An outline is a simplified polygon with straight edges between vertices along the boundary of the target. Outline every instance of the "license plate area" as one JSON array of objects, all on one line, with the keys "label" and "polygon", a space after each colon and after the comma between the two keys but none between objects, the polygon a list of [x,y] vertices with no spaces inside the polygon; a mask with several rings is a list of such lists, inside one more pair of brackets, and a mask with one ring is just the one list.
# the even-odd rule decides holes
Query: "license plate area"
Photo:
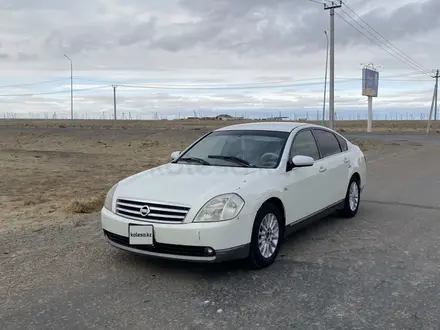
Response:
[{"label": "license plate area", "polygon": [[129,244],[132,245],[136,245],[153,246],[154,244],[154,234],[153,225],[145,225],[133,224],[129,224],[129,230],[128,234],[129,238]]}]

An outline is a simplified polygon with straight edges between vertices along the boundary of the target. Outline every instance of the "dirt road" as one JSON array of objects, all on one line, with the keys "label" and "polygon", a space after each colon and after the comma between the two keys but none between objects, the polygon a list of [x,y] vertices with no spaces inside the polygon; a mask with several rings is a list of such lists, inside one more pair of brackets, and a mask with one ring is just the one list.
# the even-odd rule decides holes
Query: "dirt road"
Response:
[{"label": "dirt road", "polygon": [[110,247],[103,238],[98,215],[80,216],[75,223],[59,223],[32,231],[25,228],[0,234],[0,329],[282,329],[438,329],[440,325],[440,265],[439,238],[440,230],[440,178],[438,171],[440,160],[440,144],[419,137],[416,144],[411,137],[406,136],[399,143],[386,149],[367,151],[370,169],[368,186],[363,195],[358,217],[350,220],[331,217],[293,235],[283,247],[279,260],[270,268],[260,271],[247,271],[239,262],[208,266],[155,260],[118,251]]}]

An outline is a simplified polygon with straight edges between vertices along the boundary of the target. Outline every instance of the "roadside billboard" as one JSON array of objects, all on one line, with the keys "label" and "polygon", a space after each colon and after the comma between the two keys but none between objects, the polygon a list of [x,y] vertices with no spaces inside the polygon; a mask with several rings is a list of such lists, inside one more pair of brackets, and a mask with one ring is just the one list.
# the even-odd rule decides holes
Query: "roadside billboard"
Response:
[{"label": "roadside billboard", "polygon": [[379,73],[380,72],[367,68],[363,68],[362,71],[362,96],[377,97],[378,95]]}]

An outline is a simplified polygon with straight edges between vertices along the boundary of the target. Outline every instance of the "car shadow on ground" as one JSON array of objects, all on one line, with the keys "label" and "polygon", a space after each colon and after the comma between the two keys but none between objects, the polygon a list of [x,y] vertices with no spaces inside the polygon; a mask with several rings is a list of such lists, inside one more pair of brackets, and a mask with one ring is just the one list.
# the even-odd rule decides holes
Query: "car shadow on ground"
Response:
[{"label": "car shadow on ground", "polygon": [[[204,275],[219,279],[226,276],[258,271],[248,267],[245,260],[236,260],[219,263],[202,263],[160,259],[118,250],[115,257],[122,265],[125,264],[140,266],[153,271],[161,272],[180,273],[184,272],[196,275]],[[282,263],[284,258],[297,248],[298,244],[303,244],[304,241],[320,239],[321,240],[331,240],[331,232],[337,232],[339,227],[344,226],[347,220],[336,215],[331,215],[307,225],[307,226],[297,230],[286,238],[276,261],[269,269],[278,263]],[[319,238],[314,237],[320,232]]]}]

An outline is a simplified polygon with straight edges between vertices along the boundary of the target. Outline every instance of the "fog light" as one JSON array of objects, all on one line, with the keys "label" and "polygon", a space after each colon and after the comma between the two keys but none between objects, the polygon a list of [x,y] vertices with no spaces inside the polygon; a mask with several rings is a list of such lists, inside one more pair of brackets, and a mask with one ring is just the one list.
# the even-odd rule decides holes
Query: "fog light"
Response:
[{"label": "fog light", "polygon": [[215,255],[214,254],[214,250],[211,248],[205,248],[205,254],[209,256]]}]

